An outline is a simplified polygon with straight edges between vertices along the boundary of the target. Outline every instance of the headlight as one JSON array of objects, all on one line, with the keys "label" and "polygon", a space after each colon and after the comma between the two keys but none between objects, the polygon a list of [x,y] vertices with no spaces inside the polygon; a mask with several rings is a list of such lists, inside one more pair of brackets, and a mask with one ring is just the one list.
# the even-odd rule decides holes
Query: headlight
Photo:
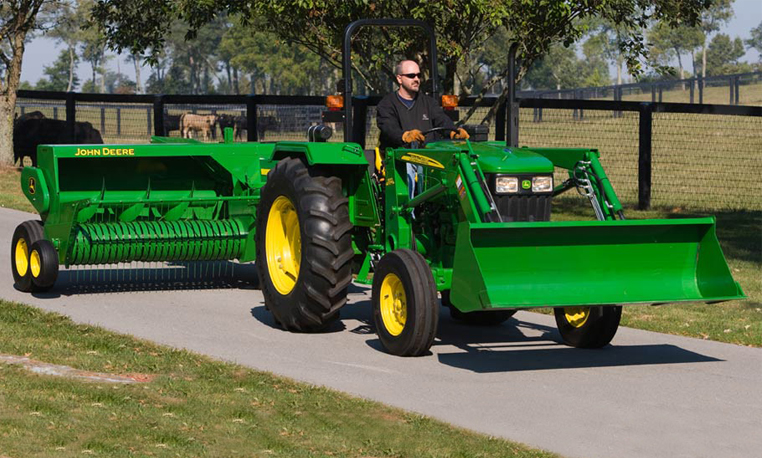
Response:
[{"label": "headlight", "polygon": [[532,192],[551,192],[553,189],[553,180],[552,176],[541,176],[537,177],[532,177]]},{"label": "headlight", "polygon": [[500,194],[509,193],[516,193],[518,190],[518,178],[514,177],[496,177],[496,193]]}]

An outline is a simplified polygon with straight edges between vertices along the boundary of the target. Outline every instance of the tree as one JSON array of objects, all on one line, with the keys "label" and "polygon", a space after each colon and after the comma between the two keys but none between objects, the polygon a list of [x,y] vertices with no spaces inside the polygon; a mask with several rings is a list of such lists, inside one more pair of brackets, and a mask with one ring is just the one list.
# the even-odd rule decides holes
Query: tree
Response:
[{"label": "tree", "polygon": [[[57,13],[57,18],[54,27],[47,31],[46,35],[65,45],[68,56],[68,84],[65,90],[70,91],[75,89],[74,81],[78,58],[76,50],[78,44],[80,40],[80,30],[84,24],[86,11],[76,5],[70,0],[62,0]],[[85,2],[81,4],[87,6]]]},{"label": "tree", "polygon": [[657,63],[667,66],[671,62],[673,58],[677,58],[679,69],[679,75],[680,79],[685,79],[685,73],[682,58],[685,53],[692,57],[693,50],[701,46],[704,40],[704,34],[699,28],[686,26],[670,27],[663,22],[659,22],[649,31],[648,36],[651,46],[651,55]]},{"label": "tree", "polygon": [[[40,79],[36,85],[36,90],[59,91],[70,91],[76,89],[79,83],[79,79],[76,74],[71,74],[70,49],[63,49],[56,60],[50,65],[43,67],[43,73],[45,77]],[[75,61],[74,65],[76,69],[77,58],[75,54]]]},{"label": "tree", "polygon": [[[108,59],[106,55],[106,40],[102,33],[97,29],[93,27],[85,27],[79,31],[80,52],[83,60],[91,65],[92,71],[92,78],[89,83],[85,83],[82,90],[85,92],[105,92],[105,64]],[[81,10],[83,15],[87,15],[92,8],[93,4],[93,0],[79,0],[78,10]],[[97,74],[100,74],[100,84],[97,83]]]},{"label": "tree", "polygon": [[26,42],[33,32],[41,26],[47,24],[51,17],[46,11],[44,7],[57,4],[56,0],[1,0],[0,5],[0,74],[1,78],[0,83],[0,162],[7,164],[13,164],[12,133],[16,102],[16,91],[18,90],[23,58]]},{"label": "tree", "polygon": [[713,0],[710,6],[702,12],[700,25],[701,29],[704,33],[704,39],[701,46],[702,64],[702,78],[706,77],[707,73],[707,46],[711,35],[719,30],[723,24],[727,23],[733,16],[732,4],[735,0]]},{"label": "tree", "polygon": [[745,49],[742,40],[737,37],[733,40],[727,34],[717,34],[710,43],[707,50],[707,54],[708,74],[711,76],[736,73],[750,70],[747,64],[742,66],[739,61],[745,55]]},{"label": "tree", "polygon": [[760,54],[759,59],[762,63],[762,21],[757,27],[756,27],[751,30],[751,38],[747,39],[745,43],[748,47],[756,50]]},{"label": "tree", "polygon": [[[444,69],[444,90],[453,90],[459,64],[468,63],[468,57],[499,29],[504,28],[512,42],[519,42],[523,61],[522,74],[531,63],[548,52],[552,44],[560,42],[569,45],[579,39],[584,32],[581,20],[589,17],[600,16],[632,32],[620,46],[632,73],[641,72],[640,58],[647,53],[643,35],[649,20],[663,20],[671,26],[683,23],[691,25],[696,23],[700,14],[708,5],[708,0],[594,0],[574,2],[566,0],[453,0],[440,2],[412,0],[310,0],[207,0],[199,3],[179,0],[135,0],[126,3],[119,0],[97,0],[93,14],[95,22],[101,25],[113,47],[141,52],[150,49],[149,60],[160,54],[165,44],[165,31],[175,18],[182,17],[191,25],[186,37],[193,38],[199,29],[223,12],[241,17],[248,25],[263,17],[266,27],[286,41],[301,44],[337,66],[340,61],[340,46],[345,26],[353,20],[361,18],[404,17],[431,21],[437,33],[440,61]],[[373,88],[382,87],[375,74],[390,74],[392,61],[400,56],[416,58],[424,64],[427,57],[422,51],[425,43],[415,31],[382,29],[377,31],[360,33],[353,39],[352,48],[357,53],[352,66],[366,86]],[[507,76],[504,70],[483,85],[480,97]],[[493,109],[484,120],[492,119]],[[507,95],[505,88],[500,97]]]}]

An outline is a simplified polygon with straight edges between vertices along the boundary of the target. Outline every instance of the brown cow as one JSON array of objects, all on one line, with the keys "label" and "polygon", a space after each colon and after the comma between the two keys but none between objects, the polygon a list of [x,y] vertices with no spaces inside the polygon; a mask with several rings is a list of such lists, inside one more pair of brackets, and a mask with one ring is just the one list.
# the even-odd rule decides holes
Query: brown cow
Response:
[{"label": "brown cow", "polygon": [[204,140],[208,140],[212,138],[212,129],[214,129],[217,121],[217,115],[202,115],[190,113],[183,113],[180,118],[180,129],[183,138],[191,138],[191,131],[202,132]]}]

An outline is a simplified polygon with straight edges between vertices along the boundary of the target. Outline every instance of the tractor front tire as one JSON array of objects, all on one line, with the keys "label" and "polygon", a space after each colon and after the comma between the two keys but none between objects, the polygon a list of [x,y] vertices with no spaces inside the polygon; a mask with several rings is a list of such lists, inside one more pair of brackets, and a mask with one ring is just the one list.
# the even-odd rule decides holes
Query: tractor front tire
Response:
[{"label": "tractor front tire", "polygon": [[12,238],[11,253],[11,260],[12,272],[16,288],[23,292],[32,292],[34,287],[30,265],[30,254],[32,245],[36,242],[43,239],[44,235],[43,228],[41,221],[33,220],[29,220],[19,225],[15,230]]},{"label": "tractor front tire", "polygon": [[442,291],[442,304],[448,308],[452,319],[469,325],[480,326],[494,326],[502,324],[515,314],[517,310],[474,311],[474,312],[464,313],[454,307],[450,301],[450,291]]},{"label": "tractor front tire", "polygon": [[347,302],[347,288],[351,281],[351,261],[354,255],[351,243],[352,225],[349,218],[348,201],[343,195],[341,179],[335,177],[313,176],[301,159],[284,158],[269,172],[266,183],[261,191],[257,214],[256,245],[256,262],[259,280],[267,307],[277,323],[286,330],[300,332],[316,332],[324,330],[339,317],[339,309]]},{"label": "tractor front tire", "polygon": [[621,318],[622,306],[595,306],[593,307],[570,307],[554,309],[556,322],[563,341],[568,345],[578,348],[601,348],[610,343],[617,331]]},{"label": "tractor front tire", "polygon": [[399,249],[385,254],[377,265],[374,272],[372,291],[373,321],[382,346],[390,353],[399,356],[420,356],[428,353],[436,335],[439,316],[439,307],[436,288],[431,270],[421,254],[407,249]]}]

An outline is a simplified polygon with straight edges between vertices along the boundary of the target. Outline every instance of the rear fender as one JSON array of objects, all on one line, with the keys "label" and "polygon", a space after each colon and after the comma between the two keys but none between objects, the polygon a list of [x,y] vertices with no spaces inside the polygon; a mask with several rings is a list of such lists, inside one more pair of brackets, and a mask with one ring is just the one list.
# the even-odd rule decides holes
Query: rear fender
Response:
[{"label": "rear fender", "polygon": [[263,166],[263,175],[279,161],[287,157],[302,158],[307,165],[327,175],[335,176],[341,179],[344,194],[349,200],[350,221],[356,226],[371,227],[380,225],[377,199],[373,191],[369,170],[369,164],[361,147],[354,143],[300,142],[278,142],[273,149],[272,153]]}]

